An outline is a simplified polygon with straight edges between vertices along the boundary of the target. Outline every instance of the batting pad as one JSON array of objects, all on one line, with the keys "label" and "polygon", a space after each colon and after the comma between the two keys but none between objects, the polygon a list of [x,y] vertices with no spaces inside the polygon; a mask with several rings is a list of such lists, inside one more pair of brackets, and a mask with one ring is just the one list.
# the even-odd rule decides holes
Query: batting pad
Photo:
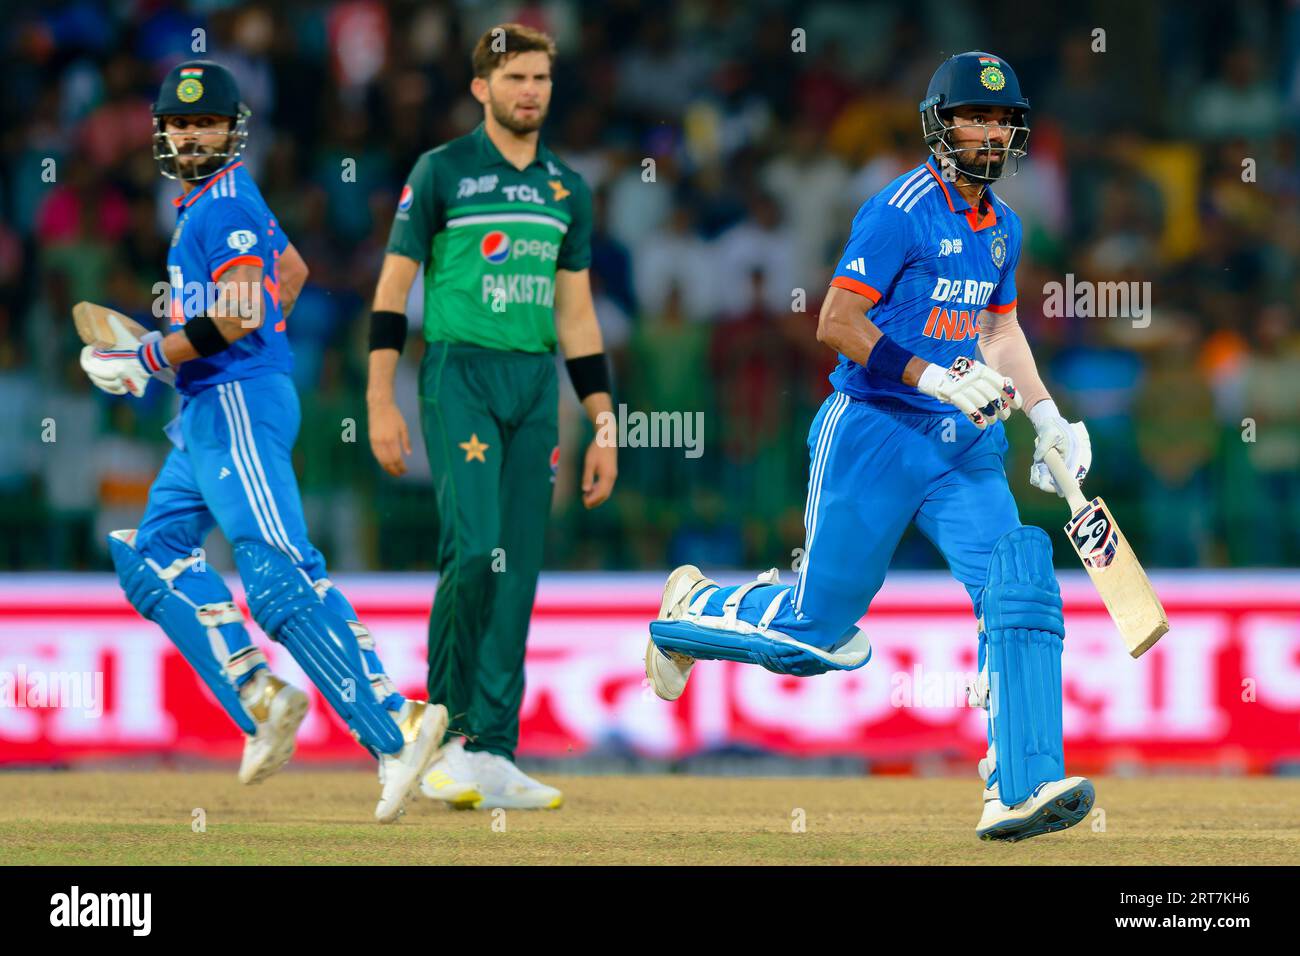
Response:
[{"label": "batting pad", "polygon": [[1053,571],[1051,542],[1046,533],[1037,527],[1022,527],[1005,534],[993,547],[983,605],[983,625],[988,642],[989,702],[1001,802],[1010,807],[1024,801],[1040,783],[1064,778],[1061,673],[1064,630],[1060,591]]},{"label": "batting pad", "polygon": [[[213,593],[205,595],[187,595],[161,576],[159,566],[145,557],[128,542],[135,532],[114,532],[108,536],[109,551],[123,589],[129,601],[143,617],[156,623],[170,638],[239,728],[248,735],[256,734],[256,725],[242,704],[237,688],[214,652],[209,627],[200,617],[204,608],[232,600],[230,594],[218,577],[211,583],[189,582],[189,588],[206,587]],[[196,599],[212,602],[204,605],[197,604]]]},{"label": "batting pad", "polygon": [[405,739],[389,712],[374,698],[357,639],[345,621],[323,604],[306,575],[283,553],[259,541],[241,541],[234,546],[233,555],[244,583],[250,612],[266,634],[284,646],[352,731],[360,743],[373,753],[397,754],[402,748]]},{"label": "batting pad", "polygon": [[650,623],[651,640],[662,651],[680,653],[697,660],[727,660],[758,665],[775,673],[799,676],[812,676],[832,670],[852,670],[865,665],[871,658],[870,643],[865,632],[853,626],[845,635],[846,640],[833,652],[813,647],[769,629],[748,631],[706,627],[683,621],[659,621]]}]

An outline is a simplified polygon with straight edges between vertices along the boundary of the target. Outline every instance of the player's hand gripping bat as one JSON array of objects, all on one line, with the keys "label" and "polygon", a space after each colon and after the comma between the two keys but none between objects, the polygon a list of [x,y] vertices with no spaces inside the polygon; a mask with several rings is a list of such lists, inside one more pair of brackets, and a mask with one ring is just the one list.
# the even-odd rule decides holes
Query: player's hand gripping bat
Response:
[{"label": "player's hand gripping bat", "polygon": [[[82,301],[73,306],[72,313],[78,335],[84,344],[104,348],[136,349],[149,331],[144,327],[130,318],[107,307],[86,301]],[[169,385],[175,386],[175,370],[167,369],[153,376]]]}]

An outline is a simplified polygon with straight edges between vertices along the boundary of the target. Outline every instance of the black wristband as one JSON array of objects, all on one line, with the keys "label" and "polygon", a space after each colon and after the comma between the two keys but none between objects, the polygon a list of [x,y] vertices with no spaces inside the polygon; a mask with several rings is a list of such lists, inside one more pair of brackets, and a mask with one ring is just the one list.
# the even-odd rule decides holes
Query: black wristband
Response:
[{"label": "black wristband", "polygon": [[602,352],[566,360],[566,369],[579,400],[583,400],[589,395],[601,392],[612,392],[609,370],[606,355]]},{"label": "black wristband", "polygon": [[906,367],[915,355],[899,345],[887,335],[882,334],[870,350],[865,367],[868,372],[872,372],[892,382],[901,382]]},{"label": "black wristband", "polygon": [[396,349],[400,354],[404,347],[408,331],[407,317],[402,312],[388,311],[373,311],[369,331],[369,351],[381,349]]},{"label": "black wristband", "polygon": [[207,357],[221,352],[228,348],[230,344],[222,334],[211,317],[207,315],[201,315],[186,322],[182,329],[188,340],[201,357]]}]

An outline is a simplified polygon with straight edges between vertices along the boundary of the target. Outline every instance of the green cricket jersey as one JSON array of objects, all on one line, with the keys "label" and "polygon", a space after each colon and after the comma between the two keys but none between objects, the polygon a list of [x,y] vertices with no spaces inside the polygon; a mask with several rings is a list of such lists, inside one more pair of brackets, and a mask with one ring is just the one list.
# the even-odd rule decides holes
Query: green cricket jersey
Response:
[{"label": "green cricket jersey", "polygon": [[400,197],[387,250],[424,263],[424,336],[426,341],[470,344],[497,349],[539,353],[554,351],[556,344],[554,309],[556,270],[581,271],[590,265],[591,195],[582,178],[539,142],[536,160],[520,171],[503,157],[480,124],[473,132],[425,153],[418,159]]}]

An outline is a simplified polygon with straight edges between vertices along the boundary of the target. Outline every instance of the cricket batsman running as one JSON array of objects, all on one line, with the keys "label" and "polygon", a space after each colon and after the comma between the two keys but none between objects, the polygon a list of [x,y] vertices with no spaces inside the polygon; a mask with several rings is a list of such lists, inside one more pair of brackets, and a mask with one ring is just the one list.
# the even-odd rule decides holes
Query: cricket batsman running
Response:
[{"label": "cricket batsman running", "polygon": [[1038,432],[1030,480],[1041,490],[1060,492],[1042,460],[1050,448],[1059,451],[1070,473],[1082,480],[1092,460],[1087,431],[1063,419],[1042,382],[1016,315],[1015,271],[1022,242],[1020,219],[990,188],[1026,156],[1029,105],[1009,64],[987,53],[969,52],[949,58],[934,74],[919,109],[929,158],[862,204],[819,317],[818,339],[839,352],[832,392],[811,424],[805,550],[796,583],[782,586],[774,569],[741,586],[722,587],[688,564],[669,575],[646,655],[646,675],[661,699],[679,698],[696,660],[720,659],[758,664],[776,672],[805,676],[864,666],[872,653],[866,633],[856,627],[882,583],[895,547],[911,522],[936,546],[970,595],[978,625],[978,677],[970,691],[971,702],[990,711],[989,748],[978,769],[984,782],[984,810],[976,831],[981,838],[1014,841],[1073,826],[1086,816],[1095,798],[1091,782],[1064,774],[1060,664],[1065,632],[1049,537],[1039,528],[1022,526],[1005,477],[1005,418],[1023,406]]},{"label": "cricket batsman running", "polygon": [[181,414],[166,429],[174,447],[152,486],[139,529],[115,531],[109,537],[110,554],[127,597],[140,613],[163,628],[247,739],[238,778],[247,785],[264,779],[289,761],[308,695],[271,674],[264,653],[252,642],[227,586],[203,559],[202,545],[215,523],[230,541],[252,615],[266,634],[286,648],[360,742],[378,760],[382,793],[374,815],[382,822],[394,822],[439,752],[448,717],[443,706],[404,699],[385,672],[369,634],[349,602],[328,580],[324,559],[308,539],[290,455],[300,422],[299,401],[289,375],[291,360],[285,324],[309,271],[241,163],[248,114],[230,72],[212,61],[183,62],[167,75],[154,107],[153,153],[163,175],[179,182],[178,217],[168,256],[170,332],[148,332],[135,347],[85,347],[80,362],[94,385],[111,394],[143,395],[150,375],[172,381],[181,397]]},{"label": "cricket batsman running", "polygon": [[[559,458],[557,344],[579,401],[596,424],[612,410],[610,378],[589,282],[592,203],[586,183],[539,139],[551,97],[554,44],[548,35],[519,24],[501,24],[485,32],[474,47],[471,91],[483,108],[483,123],[471,132],[420,155],[399,199],[374,299],[371,330],[368,405],[371,448],[380,466],[399,476],[411,451],[407,426],[392,397],[395,371],[407,334],[406,302],[416,276],[423,272],[423,356],[420,373],[420,419],[436,491],[439,583],[429,622],[429,694],[449,707],[454,738],[425,779],[423,794],[458,808],[558,809],[563,793],[526,775],[514,763],[524,685],[525,649]],[[617,447],[593,441],[585,452],[582,485],[584,507],[595,508],[609,498],[617,475]]]}]

